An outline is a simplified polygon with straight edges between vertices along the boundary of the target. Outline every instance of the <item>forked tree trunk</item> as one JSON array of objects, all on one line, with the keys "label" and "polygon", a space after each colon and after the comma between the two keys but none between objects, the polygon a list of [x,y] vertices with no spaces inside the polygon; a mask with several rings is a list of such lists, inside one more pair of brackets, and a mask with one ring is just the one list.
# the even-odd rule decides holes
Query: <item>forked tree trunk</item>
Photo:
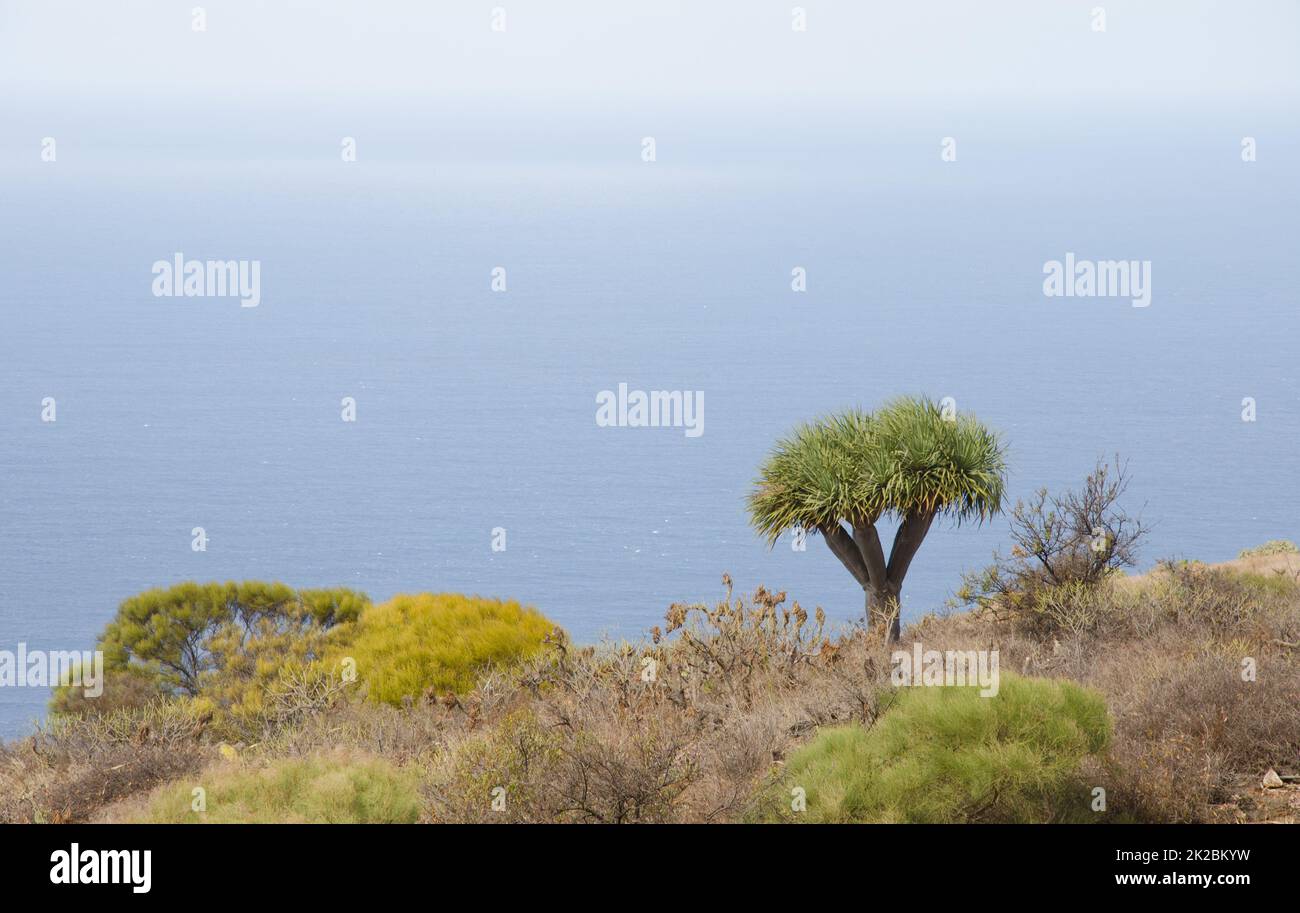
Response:
[{"label": "forked tree trunk", "polygon": [[886,637],[889,643],[897,642],[901,635],[901,587],[913,557],[927,534],[935,515],[931,512],[907,515],[899,525],[887,563],[874,522],[859,522],[852,527],[852,533],[838,522],[818,527],[831,550],[863,588],[866,595],[866,616],[869,629],[876,630],[882,625],[887,625]]},{"label": "forked tree trunk", "polygon": [[886,584],[881,587],[864,587],[866,598],[866,614],[869,630],[878,630],[887,624],[887,642],[892,644],[898,641],[901,635],[901,612],[900,587]]}]

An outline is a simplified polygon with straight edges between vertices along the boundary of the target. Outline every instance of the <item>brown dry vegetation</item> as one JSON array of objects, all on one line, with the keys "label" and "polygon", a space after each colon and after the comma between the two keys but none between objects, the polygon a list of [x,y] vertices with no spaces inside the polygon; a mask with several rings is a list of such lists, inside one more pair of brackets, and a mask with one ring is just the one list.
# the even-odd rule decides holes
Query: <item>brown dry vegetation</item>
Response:
[{"label": "brown dry vegetation", "polygon": [[[288,759],[338,755],[381,758],[421,783],[423,818],[430,821],[589,822],[735,821],[743,817],[790,752],[824,726],[871,722],[889,707],[890,648],[859,628],[828,637],[820,615],[761,588],[750,598],[735,597],[727,580],[727,594],[714,605],[675,605],[643,643],[580,648],[555,631],[542,653],[515,669],[489,671],[464,695],[436,694],[394,707],[363,701],[349,689],[307,678],[283,683],[255,739],[221,750],[200,711],[181,700],[54,722],[38,735],[6,746],[0,754],[0,821],[124,820],[143,817],[151,796],[240,765],[257,771]],[[1018,612],[983,611],[924,619],[905,629],[900,649],[998,649],[1003,670],[1078,681],[1104,693],[1115,724],[1108,756],[1085,776],[1108,791],[1108,817],[1124,821],[1294,820],[1294,788],[1262,792],[1255,787],[1268,767],[1292,775],[1300,761],[1300,558],[1271,555],[1218,567],[1171,563],[1141,578],[1111,578],[1090,587],[1062,588]],[[1254,661],[1254,681],[1242,680],[1247,661]]]},{"label": "brown dry vegetation", "polygon": [[[976,642],[999,648],[1002,666],[1033,675],[1070,678],[1105,693],[1116,728],[1107,769],[1096,774],[1108,788],[1110,808],[1125,817],[1148,821],[1254,820],[1262,810],[1281,820],[1295,819],[1295,790],[1268,794],[1263,804],[1254,788],[1268,768],[1295,774],[1300,760],[1300,563],[1270,561],[1262,574],[1258,559],[1244,559],[1212,567],[1191,563],[1167,563],[1144,577],[1119,578],[1092,589],[1065,589],[1046,605],[1047,618],[998,618],[996,611],[923,623],[914,633],[935,649],[959,648]],[[1242,679],[1248,665],[1253,665],[1254,680]]]},{"label": "brown dry vegetation", "polygon": [[179,704],[157,703],[138,708],[79,718],[55,718],[36,735],[4,746],[0,751],[0,822],[68,823],[92,820],[101,809],[183,776],[197,773],[217,752],[203,740],[204,721]]}]

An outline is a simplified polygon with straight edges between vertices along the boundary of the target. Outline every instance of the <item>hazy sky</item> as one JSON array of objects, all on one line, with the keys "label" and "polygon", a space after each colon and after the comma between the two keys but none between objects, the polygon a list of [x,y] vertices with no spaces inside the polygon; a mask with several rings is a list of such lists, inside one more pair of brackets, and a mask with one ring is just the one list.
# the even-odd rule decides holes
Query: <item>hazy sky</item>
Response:
[{"label": "hazy sky", "polygon": [[[318,0],[311,2],[216,0],[206,3],[207,32],[191,30],[192,0],[0,0],[0,89],[30,100],[67,94],[128,97],[145,89],[205,95],[322,93],[365,96],[381,92],[414,92],[448,98],[497,93],[560,98],[580,96],[687,98],[706,96],[898,98],[982,94],[1079,100],[1296,94],[1300,86],[1300,4],[1292,0],[809,0],[599,0]],[[807,10],[807,32],[791,30],[791,9],[797,5]],[[507,11],[505,33],[490,29],[494,6]],[[1106,32],[1092,30],[1093,8],[1105,7]]]}]

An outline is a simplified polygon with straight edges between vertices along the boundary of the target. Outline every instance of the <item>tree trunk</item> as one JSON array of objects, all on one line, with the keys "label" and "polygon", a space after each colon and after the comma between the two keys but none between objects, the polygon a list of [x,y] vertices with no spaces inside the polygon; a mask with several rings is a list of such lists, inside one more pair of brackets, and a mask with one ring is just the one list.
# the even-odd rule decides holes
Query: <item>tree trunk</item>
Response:
[{"label": "tree trunk", "polygon": [[882,625],[888,625],[887,638],[888,643],[896,643],[901,637],[901,614],[900,587],[886,583],[878,587],[866,587],[866,613],[869,629],[876,630]]},{"label": "tree trunk", "polygon": [[886,564],[880,539],[873,521],[860,520],[852,526],[852,536],[839,521],[818,527],[831,550],[866,592],[866,617],[869,631],[887,624],[887,641],[895,644],[901,637],[901,586],[912,559],[927,534],[935,516],[934,511],[922,514],[910,514],[904,517],[895,536],[889,559]]}]

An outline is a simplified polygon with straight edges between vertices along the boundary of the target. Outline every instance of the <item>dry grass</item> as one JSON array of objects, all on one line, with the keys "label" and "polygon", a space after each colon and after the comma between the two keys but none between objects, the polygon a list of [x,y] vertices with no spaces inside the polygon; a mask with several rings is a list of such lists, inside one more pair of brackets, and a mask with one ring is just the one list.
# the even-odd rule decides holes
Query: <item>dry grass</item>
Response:
[{"label": "dry grass", "polygon": [[[671,606],[664,626],[639,643],[577,648],[557,632],[540,653],[515,670],[489,672],[465,694],[433,693],[392,706],[363,701],[358,694],[312,681],[288,682],[268,705],[274,710],[235,747],[241,762],[258,767],[337,754],[380,758],[419,781],[423,820],[480,822],[655,822],[740,820],[758,793],[777,779],[787,757],[823,727],[872,723],[888,704],[891,649],[859,629],[828,637],[820,617],[765,589],[737,598],[726,580],[727,594],[715,604]],[[905,630],[900,649],[998,649],[1002,670],[1079,682],[1104,694],[1113,723],[1111,747],[1087,775],[1108,791],[1108,815],[1120,820],[1197,821],[1233,817],[1223,811],[1270,767],[1291,774],[1300,756],[1300,589],[1288,569],[1295,556],[1266,556],[1219,567],[1171,563],[1141,578],[1119,578],[1053,595],[1051,624],[989,612],[927,617]],[[203,717],[182,701],[58,722],[0,752],[0,821],[121,820],[154,789],[223,761]]]},{"label": "dry grass", "polygon": [[1211,809],[1256,782],[1267,769],[1294,770],[1300,760],[1300,589],[1284,558],[1249,558],[1216,566],[1169,562],[1142,578],[1122,578],[1093,589],[1063,589],[1058,600],[1044,603],[1055,616],[1046,626],[1041,618],[994,620],[994,613],[932,628],[925,644],[940,650],[973,640],[1000,647],[1002,664],[1030,674],[1070,678],[1105,693],[1116,728],[1113,746],[1099,782],[1108,787],[1110,811],[1120,817],[1150,821],[1205,821],[1214,817]]},{"label": "dry grass", "polygon": [[0,823],[70,823],[91,820],[100,809],[200,768],[217,753],[202,740],[206,721],[181,703],[158,703],[136,710],[121,710],[85,718],[55,718],[36,735],[0,747]]},{"label": "dry grass", "polygon": [[654,630],[644,643],[577,648],[559,636],[549,639],[547,652],[513,675],[491,674],[466,695],[447,694],[397,709],[345,704],[261,747],[277,754],[307,754],[345,745],[424,768],[429,819],[441,821],[494,821],[645,822],[734,820],[775,763],[821,724],[872,719],[888,672],[886,648],[859,635],[828,643],[820,620],[762,588],[749,598],[735,598],[728,583],[727,595],[715,605],[675,605],[669,610],[666,631]]}]

